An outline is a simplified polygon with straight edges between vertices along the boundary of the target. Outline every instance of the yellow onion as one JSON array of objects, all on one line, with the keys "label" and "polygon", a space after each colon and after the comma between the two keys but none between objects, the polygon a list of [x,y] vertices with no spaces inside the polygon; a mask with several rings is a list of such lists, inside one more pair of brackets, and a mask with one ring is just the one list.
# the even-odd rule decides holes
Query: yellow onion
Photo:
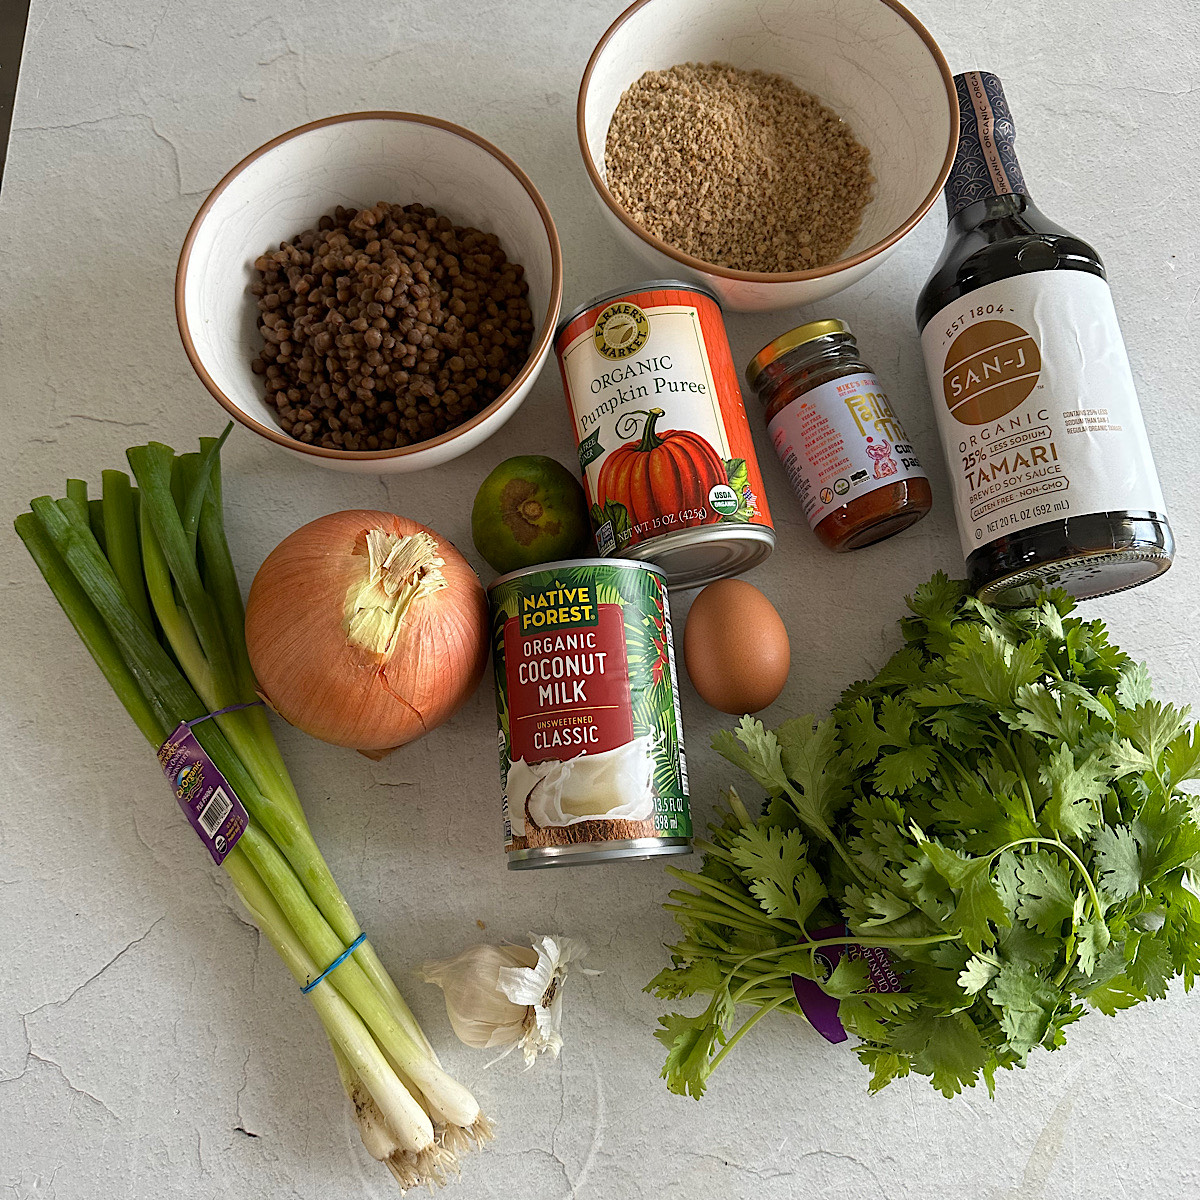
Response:
[{"label": "yellow onion", "polygon": [[417,522],[376,510],[350,510],[324,516],[296,530],[273,550],[256,574],[248,598],[245,629],[249,655],[263,696],[287,721],[318,739],[379,757],[442,724],[470,698],[480,682],[488,657],[489,625],[485,596],[477,575],[451,543]]}]

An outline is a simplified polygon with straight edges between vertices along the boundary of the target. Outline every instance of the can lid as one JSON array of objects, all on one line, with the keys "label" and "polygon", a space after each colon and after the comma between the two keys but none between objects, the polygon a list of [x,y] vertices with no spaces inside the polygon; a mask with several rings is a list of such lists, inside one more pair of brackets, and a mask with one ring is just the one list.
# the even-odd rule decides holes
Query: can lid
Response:
[{"label": "can lid", "polygon": [[521,577],[545,573],[551,574],[569,569],[602,567],[609,568],[621,568],[645,571],[665,577],[666,573],[655,562],[607,556],[550,561],[531,565],[508,572],[497,577],[486,587],[488,593],[499,586]]},{"label": "can lid", "polygon": [[772,340],[753,357],[746,369],[746,377],[751,389],[755,388],[758,378],[768,365],[799,346],[822,337],[835,334],[851,334],[850,326],[840,319],[824,319],[810,322],[794,328]]},{"label": "can lid", "polygon": [[705,296],[720,306],[720,301],[716,293],[704,284],[676,279],[656,279],[643,281],[623,288],[616,288],[598,294],[585,303],[574,308],[566,316],[561,317],[555,329],[554,339],[556,343],[564,330],[576,319],[592,307],[610,302],[622,298],[627,298],[633,293],[650,290],[680,290],[694,292]]},{"label": "can lid", "polygon": [[700,588],[718,579],[738,575],[763,561],[771,554],[776,540],[773,528],[769,525],[751,524],[722,524],[696,527],[654,537],[623,551],[654,562],[664,575],[670,590]]}]

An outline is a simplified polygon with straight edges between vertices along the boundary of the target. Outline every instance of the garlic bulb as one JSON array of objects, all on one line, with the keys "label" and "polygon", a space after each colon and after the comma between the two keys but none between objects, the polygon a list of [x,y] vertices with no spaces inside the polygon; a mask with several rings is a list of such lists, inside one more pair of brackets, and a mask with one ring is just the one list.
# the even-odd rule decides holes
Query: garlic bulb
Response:
[{"label": "garlic bulb", "polygon": [[[571,963],[580,961],[588,951],[584,943],[566,938],[530,935],[532,948],[508,944],[500,946],[484,944],[470,947],[452,958],[425,963],[420,970],[421,978],[443,989],[448,1017],[458,1038],[474,1048],[506,1047],[500,1059],[520,1045],[528,1067],[542,1051],[556,1058],[562,1045],[561,1028],[562,986]],[[583,967],[583,974],[599,974]]]}]

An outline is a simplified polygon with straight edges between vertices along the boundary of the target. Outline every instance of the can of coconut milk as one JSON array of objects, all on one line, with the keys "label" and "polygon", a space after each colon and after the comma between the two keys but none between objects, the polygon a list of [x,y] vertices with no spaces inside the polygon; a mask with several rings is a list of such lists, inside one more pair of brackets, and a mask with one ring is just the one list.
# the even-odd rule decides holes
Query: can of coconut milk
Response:
[{"label": "can of coconut milk", "polygon": [[661,567],[671,587],[697,587],[752,567],[770,555],[775,539],[749,424],[719,304],[706,288],[668,279],[601,295],[559,323],[556,347],[599,552],[651,561]]},{"label": "can of coconut milk", "polygon": [[680,709],[666,581],[662,570],[646,562],[600,558],[552,562],[500,576],[489,588],[505,842],[510,870],[690,853],[692,831]]}]

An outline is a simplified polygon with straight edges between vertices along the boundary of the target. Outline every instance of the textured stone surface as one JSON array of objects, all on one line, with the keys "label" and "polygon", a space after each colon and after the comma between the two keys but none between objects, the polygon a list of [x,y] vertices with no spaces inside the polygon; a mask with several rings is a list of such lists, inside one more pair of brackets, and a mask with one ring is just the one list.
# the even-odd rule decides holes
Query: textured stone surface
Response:
[{"label": "textured stone surface", "polygon": [[[1134,1200],[1198,1194],[1199,999],[1183,995],[1074,1028],[1069,1049],[1002,1080],[1000,1093],[943,1101],[923,1082],[903,1082],[870,1099],[854,1058],[786,1019],[758,1026],[698,1103],[666,1093],[652,1030],[661,1006],[640,988],[663,961],[665,877],[653,863],[517,875],[505,873],[499,844],[492,701],[485,687],[454,723],[379,765],[280,729],[280,739],[334,871],[454,1073],[469,1083],[502,1126],[493,1150],[468,1163],[457,1196],[824,1198]],[[34,0],[1,211],[0,366],[7,426],[1,503],[6,522],[33,496],[120,463],[125,445],[154,436],[184,446],[222,423],[179,348],[171,305],[178,244],[202,195],[237,158],[281,130],[326,113],[379,106],[432,112],[475,128],[515,156],[544,191],[565,244],[568,305],[641,275],[600,224],[576,150],[572,106],[582,65],[620,0],[406,3],[344,8],[323,1]],[[19,1200],[388,1196],[391,1182],[358,1148],[318,1023],[172,805],[156,766],[10,536],[5,543],[0,861],[0,1194]],[[918,8],[957,69],[989,67],[1008,84],[1025,174],[1047,211],[1099,245],[1109,269],[1182,551],[1174,571],[1156,586],[1095,604],[1124,647],[1150,661],[1163,695],[1182,702],[1200,693],[1195,429],[1200,292],[1194,218],[1200,102],[1196,9],[1184,0],[1161,3],[928,0]],[[758,443],[780,531],[780,551],[753,575],[794,628],[795,671],[773,717],[824,709],[844,682],[874,670],[889,649],[903,591],[959,557],[912,321],[913,298],[943,240],[939,210],[887,265],[824,309],[850,320],[932,469],[940,507],[919,528],[857,556],[831,557],[813,541],[764,437]],[[239,431],[225,454],[230,538],[242,578],[297,524],[335,508],[381,505],[430,523],[469,548],[467,513],[477,482],[498,459],[525,450],[572,458],[554,369],[496,439],[432,477],[357,478],[306,468]],[[513,1059],[484,1073],[485,1056],[453,1041],[436,991],[415,981],[414,965],[484,935],[497,938],[553,930],[588,939],[602,975],[569,984],[565,1055],[525,1074]],[[726,774],[706,745],[718,722],[684,682],[683,700],[700,821]],[[738,362],[801,315],[730,318]]]}]

